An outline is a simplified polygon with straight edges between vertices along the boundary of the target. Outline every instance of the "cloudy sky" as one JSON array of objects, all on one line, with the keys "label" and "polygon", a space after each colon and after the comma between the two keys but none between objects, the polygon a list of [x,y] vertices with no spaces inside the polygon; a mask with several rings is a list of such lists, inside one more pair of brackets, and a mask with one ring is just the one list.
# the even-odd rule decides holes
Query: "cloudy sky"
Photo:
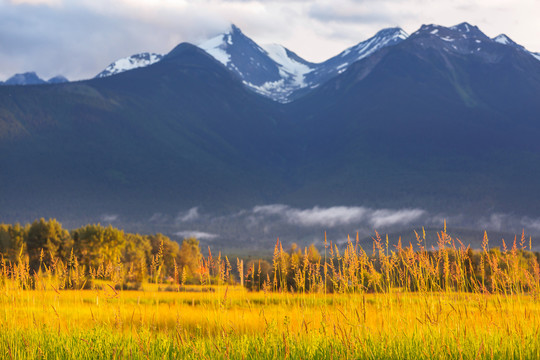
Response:
[{"label": "cloudy sky", "polygon": [[186,41],[196,44],[225,30],[233,22],[258,43],[280,43],[308,60],[316,62],[327,59],[347,47],[366,39],[382,28],[399,26],[411,34],[423,24],[433,23],[449,26],[466,21],[478,26],[491,38],[503,32],[532,51],[540,51],[539,21],[540,0],[268,0],[0,0],[0,80],[4,80],[15,73],[34,70],[45,79],[61,73],[71,79],[92,78],[114,60],[139,52],[147,51],[166,53],[178,43]]}]

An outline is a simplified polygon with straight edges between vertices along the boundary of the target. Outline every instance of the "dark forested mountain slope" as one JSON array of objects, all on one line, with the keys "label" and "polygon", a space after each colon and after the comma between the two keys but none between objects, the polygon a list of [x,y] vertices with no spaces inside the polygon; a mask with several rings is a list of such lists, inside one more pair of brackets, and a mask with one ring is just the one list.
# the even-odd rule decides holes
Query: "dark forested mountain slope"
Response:
[{"label": "dark forested mountain slope", "polygon": [[218,62],[193,45],[181,44],[155,65],[100,79],[69,84],[0,88],[0,126],[2,137],[0,163],[1,197],[5,214],[31,214],[36,217],[40,212],[69,214],[73,212],[90,216],[100,212],[112,211],[136,214],[146,209],[156,211],[206,203],[221,207],[239,205],[253,198],[261,200],[282,186],[273,182],[288,159],[276,150],[289,146],[288,140],[275,133],[284,117],[272,102],[249,91]]},{"label": "dark forested mountain slope", "polygon": [[[303,161],[318,184],[301,192],[318,192],[334,183],[333,197],[361,199],[373,203],[398,203],[442,209],[449,206],[481,212],[509,210],[540,211],[534,199],[540,192],[535,179],[540,173],[539,161],[540,149],[537,140],[540,135],[540,63],[527,52],[494,42],[469,24],[452,28],[425,26],[398,45],[383,49],[372,56],[354,64],[350,69],[315,91],[289,106],[289,110],[296,115],[298,128],[306,129],[306,138],[310,141],[302,155]],[[461,31],[467,25],[472,32]]]},{"label": "dark forested mountain slope", "polygon": [[155,64],[110,76],[75,83],[0,87],[0,215],[8,221],[29,220],[37,216],[71,217],[86,222],[102,214],[119,214],[131,219],[148,219],[153,213],[174,213],[197,205],[216,212],[235,211],[262,204],[282,203],[302,207],[344,205],[402,208],[416,206],[431,212],[448,211],[469,214],[504,212],[535,216],[540,215],[538,176],[540,172],[540,62],[523,48],[486,37],[479,29],[465,23],[451,28],[428,25],[406,38],[372,52],[300,99],[283,106],[250,91],[236,74],[199,48],[183,43]]}]

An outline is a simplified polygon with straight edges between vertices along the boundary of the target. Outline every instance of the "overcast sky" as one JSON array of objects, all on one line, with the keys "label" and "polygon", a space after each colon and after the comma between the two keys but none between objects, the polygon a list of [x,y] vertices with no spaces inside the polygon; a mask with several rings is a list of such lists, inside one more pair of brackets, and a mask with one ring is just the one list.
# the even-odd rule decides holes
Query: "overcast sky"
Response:
[{"label": "overcast sky", "polygon": [[306,59],[315,62],[322,61],[371,36],[382,28],[398,26],[411,34],[423,24],[433,23],[450,27],[464,21],[479,26],[490,38],[503,32],[532,51],[540,51],[540,0],[267,0],[0,0],[0,81],[16,73],[35,70],[43,79],[62,74],[72,80],[93,77],[115,59],[146,51],[165,53],[181,42],[186,41],[196,44],[227,29],[230,23],[236,24],[247,35],[260,44],[277,43],[284,45]]}]

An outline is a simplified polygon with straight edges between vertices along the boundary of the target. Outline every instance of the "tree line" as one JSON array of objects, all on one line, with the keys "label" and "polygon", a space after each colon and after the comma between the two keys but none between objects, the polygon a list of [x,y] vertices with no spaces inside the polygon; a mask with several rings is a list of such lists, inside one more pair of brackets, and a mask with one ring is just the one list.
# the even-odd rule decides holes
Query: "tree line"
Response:
[{"label": "tree line", "polygon": [[201,257],[201,253],[198,240],[194,238],[184,239],[181,244],[162,234],[146,235],[127,233],[110,225],[92,224],[68,231],[55,219],[46,220],[42,218],[30,224],[0,224],[0,255],[3,264],[25,264],[30,274],[56,267],[76,266],[80,274],[102,273],[116,264],[122,264],[122,268],[126,269],[125,280],[133,284],[140,284],[145,281],[154,282],[164,282],[173,276],[182,277],[184,282],[195,281]]},{"label": "tree line", "polygon": [[41,219],[26,225],[0,224],[0,283],[6,279],[14,280],[25,288],[34,288],[45,278],[54,279],[59,288],[82,288],[99,279],[112,280],[114,285],[127,289],[136,289],[145,282],[174,285],[175,290],[189,283],[206,285],[234,283],[236,278],[251,291],[279,291],[332,293],[337,292],[387,292],[398,289],[416,292],[446,291],[508,293],[532,293],[540,297],[540,254],[532,251],[532,239],[527,239],[523,232],[520,239],[516,236],[509,246],[502,240],[502,247],[490,247],[486,233],[482,242],[482,249],[475,250],[448,235],[445,229],[439,233],[436,246],[426,248],[425,232],[417,237],[416,245],[390,245],[387,237],[384,241],[378,234],[373,239],[373,251],[370,255],[360,246],[358,235],[355,242],[349,239],[345,245],[339,246],[325,239],[321,252],[313,245],[302,249],[294,244],[286,251],[279,239],[275,245],[272,259],[254,259],[246,263],[239,259],[233,265],[226,256],[212,254],[209,248],[207,257],[202,256],[198,241],[194,238],[184,239],[180,244],[161,234],[147,235],[127,233],[114,227],[95,224],[68,231],[56,219]]}]

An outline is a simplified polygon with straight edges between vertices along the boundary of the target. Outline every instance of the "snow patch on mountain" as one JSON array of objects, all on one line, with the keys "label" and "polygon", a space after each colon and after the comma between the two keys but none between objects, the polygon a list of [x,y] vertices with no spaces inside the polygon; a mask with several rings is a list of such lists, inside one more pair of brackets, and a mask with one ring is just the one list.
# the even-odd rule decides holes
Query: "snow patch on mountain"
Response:
[{"label": "snow patch on mountain", "polygon": [[306,86],[304,79],[305,75],[314,69],[304,63],[301,63],[288,56],[287,49],[280,45],[276,44],[269,44],[267,45],[263,45],[263,49],[267,52],[268,56],[277,63],[280,68],[280,74],[285,78],[289,79],[292,84],[302,88]]},{"label": "snow patch on mountain", "polygon": [[225,44],[233,45],[233,43],[230,34],[222,34],[210,39],[203,43],[198,46],[204,50],[213,57],[224,65],[227,66],[231,61],[231,56],[227,53]]},{"label": "snow patch on mountain", "polygon": [[306,75],[306,83],[309,88],[313,88],[327,81],[333,77],[346,71],[352,64],[365,58],[386,47],[396,45],[408,38],[410,36],[400,28],[388,28],[378,32],[372,37],[360,43],[345,50],[339,54],[329,59],[322,63],[314,65],[314,70]]},{"label": "snow patch on mountain", "polygon": [[500,46],[511,47],[522,52],[529,54],[540,61],[540,54],[531,52],[521,45],[515,42],[505,34],[501,34],[491,39],[486,35],[476,26],[466,23],[462,23],[448,28],[434,24],[426,25],[422,25],[421,28],[411,35],[411,40],[424,48],[428,47],[461,54],[477,56],[488,62],[495,62],[500,60],[502,55]]},{"label": "snow patch on mountain", "polygon": [[518,44],[506,35],[505,34],[501,34],[492,39],[492,40],[500,44],[510,46],[526,52],[533,56],[535,59],[540,60],[540,54],[529,51],[523,46]]},{"label": "snow patch on mountain", "polygon": [[96,76],[96,78],[101,78],[109,76],[118,74],[126,71],[148,66],[153,64],[159,61],[163,58],[163,55],[154,53],[145,52],[145,53],[136,54],[125,58],[119,59],[112,63],[105,69]]},{"label": "snow patch on mountain", "polygon": [[514,43],[504,34],[502,34],[492,39],[496,42],[504,45],[508,45],[512,43]]},{"label": "snow patch on mountain", "polygon": [[463,22],[463,23],[453,26],[449,29],[461,32],[467,33],[471,32],[471,28],[475,28],[466,22]]},{"label": "snow patch on mountain", "polygon": [[[376,35],[369,39],[358,44],[357,45],[346,50],[344,53],[351,54],[351,53],[355,55],[355,61],[360,60],[387,46],[396,44],[408,38],[408,34],[400,28],[390,28],[388,29],[384,29],[378,32]],[[345,55],[341,55],[341,57],[345,57]]]},{"label": "snow patch on mountain", "polygon": [[254,84],[244,81],[243,83],[258,93],[273,99],[277,101],[285,102],[289,89],[286,85],[284,79],[282,79],[277,81],[271,82],[270,81],[258,86]]}]

